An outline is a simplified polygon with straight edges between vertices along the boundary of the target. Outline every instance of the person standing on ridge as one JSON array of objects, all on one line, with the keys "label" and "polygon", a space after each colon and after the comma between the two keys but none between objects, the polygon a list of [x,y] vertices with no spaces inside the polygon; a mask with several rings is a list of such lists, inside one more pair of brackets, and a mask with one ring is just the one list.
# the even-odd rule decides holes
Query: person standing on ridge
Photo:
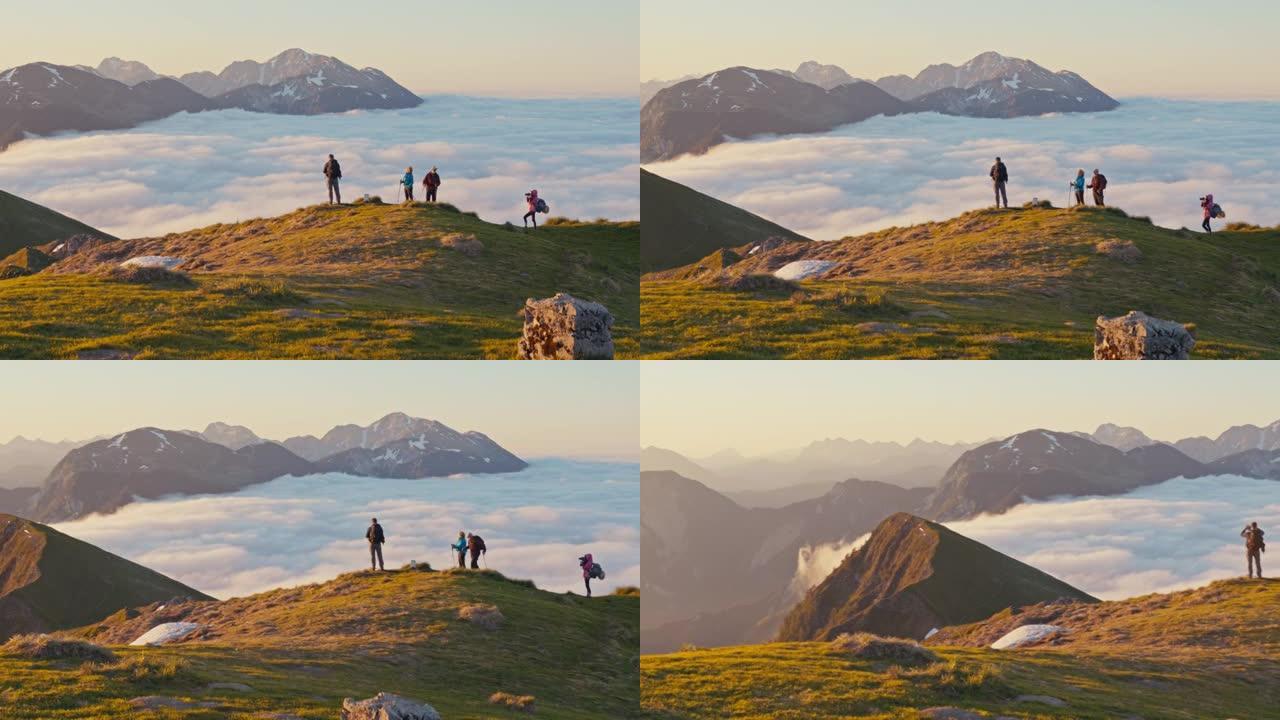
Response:
[{"label": "person standing on ridge", "polygon": [[404,200],[409,203],[413,202],[414,184],[413,168],[410,165],[406,170],[401,182],[404,192]]},{"label": "person standing on ridge", "polygon": [[1265,552],[1264,532],[1255,521],[1245,527],[1240,534],[1245,539],[1248,570],[1248,577],[1253,579],[1256,566],[1257,579],[1263,579],[1261,567],[1261,554]]},{"label": "person standing on ridge", "polygon": [[425,201],[434,203],[437,199],[437,191],[442,182],[435,166],[433,166],[429,172],[425,175],[423,182],[425,190]]},{"label": "person standing on ridge", "polygon": [[329,154],[328,160],[324,166],[323,173],[327,179],[327,186],[329,197],[329,204],[341,204],[340,189],[340,180],[342,177],[342,173],[340,165],[333,154]]},{"label": "person standing on ridge", "polygon": [[1107,186],[1107,178],[1097,169],[1095,169],[1089,184],[1086,186],[1092,190],[1093,200],[1096,207],[1105,207],[1104,196],[1104,192]]},{"label": "person standing on ridge", "polygon": [[989,174],[993,182],[994,189],[996,200],[996,208],[1000,209],[1003,198],[1004,209],[1008,209],[1008,201],[1006,187],[1009,177],[1007,168],[1000,157],[996,157],[995,163],[991,168]]},{"label": "person standing on ridge", "polygon": [[1200,199],[1200,205],[1203,211],[1203,220],[1202,227],[1206,233],[1212,233],[1211,220],[1216,216],[1214,198],[1213,194],[1208,194]]},{"label": "person standing on ridge", "polygon": [[470,553],[471,562],[470,567],[473,569],[479,569],[479,565],[478,560],[482,554],[487,554],[487,549],[483,540],[480,536],[469,533],[467,535],[467,547]]},{"label": "person standing on ridge", "polygon": [[457,541],[451,545],[457,556],[458,560],[458,568],[466,568],[465,557],[467,545],[467,540],[465,532],[460,530]]},{"label": "person standing on ridge", "polygon": [[1085,171],[1080,169],[1075,179],[1068,184],[1074,189],[1077,207],[1085,204],[1084,198],[1085,180]]},{"label": "person standing on ridge", "polygon": [[385,534],[383,529],[376,517],[371,519],[371,524],[366,533],[366,538],[369,542],[371,559],[372,570],[386,570],[383,561],[382,546],[385,542]]},{"label": "person standing on ridge", "polygon": [[534,228],[537,229],[536,216],[538,211],[539,203],[538,190],[534,189],[524,195],[528,207],[528,211],[523,217],[526,229],[530,219],[532,219]]}]

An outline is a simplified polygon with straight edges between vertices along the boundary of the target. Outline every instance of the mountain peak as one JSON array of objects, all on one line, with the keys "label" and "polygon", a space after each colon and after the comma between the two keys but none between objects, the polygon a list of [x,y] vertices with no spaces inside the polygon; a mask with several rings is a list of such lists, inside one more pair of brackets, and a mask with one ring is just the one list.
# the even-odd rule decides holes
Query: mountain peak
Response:
[{"label": "mountain peak", "polygon": [[881,522],[862,546],[849,554],[835,571],[809,591],[785,619],[778,641],[830,640],[844,633],[862,632],[921,639],[932,629],[981,620],[1007,608],[1065,598],[1093,603],[1096,599],[1043,572],[939,525],[908,513],[895,513]]}]

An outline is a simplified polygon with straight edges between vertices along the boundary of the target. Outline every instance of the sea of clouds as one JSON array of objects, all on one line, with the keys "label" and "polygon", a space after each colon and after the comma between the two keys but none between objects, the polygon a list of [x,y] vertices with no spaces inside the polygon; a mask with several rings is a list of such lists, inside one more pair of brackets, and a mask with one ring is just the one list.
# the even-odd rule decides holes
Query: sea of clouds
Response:
[{"label": "sea of clouds", "polygon": [[136,502],[111,515],[97,515],[56,525],[58,530],[151,568],[220,599],[330,579],[343,572],[369,568],[369,551],[364,535],[371,517],[377,517],[388,535],[383,556],[389,569],[414,561],[442,569],[457,563],[449,547],[461,529],[480,534],[488,545],[487,566],[515,578],[528,578],[545,590],[584,592],[578,557],[590,551],[607,570],[608,580],[593,582],[593,592],[611,592],[614,587],[639,584],[639,470],[635,464],[540,459],[520,473],[411,480],[379,479],[332,474],[282,478],[232,494],[181,497]]},{"label": "sea of clouds", "polygon": [[549,201],[553,215],[580,218],[635,219],[639,218],[637,104],[633,99],[503,99],[429,95],[421,107],[399,111],[362,111],[322,116],[282,116],[236,110],[177,115],[125,131],[74,133],[24,140],[0,154],[0,187],[120,237],[151,236],[225,222],[275,215],[328,200],[322,169],[329,153],[335,154],[343,166],[343,199],[349,202],[367,193],[391,200],[406,166],[414,166],[417,198],[421,199],[421,178],[435,164],[443,178],[438,198],[494,222],[519,221],[526,210],[522,194],[534,187]]},{"label": "sea of clouds", "polygon": [[[1219,476],[1193,479],[1178,478],[1113,497],[1082,497],[1023,503],[1000,515],[984,515],[969,520],[945,523],[952,530],[1031,565],[1103,600],[1198,587],[1214,580],[1246,575],[1245,547],[1238,533],[1251,521],[1280,538],[1280,485],[1276,481],[1232,476]],[[850,552],[866,541],[866,535],[850,543],[837,543],[801,550],[792,587],[809,588],[827,576]]]},{"label": "sea of clouds", "polygon": [[699,157],[688,156],[645,166],[656,173],[761,215],[814,239],[830,240],[883,228],[944,219],[994,202],[988,172],[996,156],[1002,157],[1010,171],[1009,201],[1016,205],[1038,198],[1063,206],[1068,200],[1068,183],[1079,169],[1100,169],[1108,177],[1107,202],[1135,215],[1150,216],[1159,226],[1199,228],[1202,217],[1197,198],[1211,192],[1228,213],[1227,219],[1269,226],[1280,224],[1280,102],[1211,102],[1129,99],[1113,112],[1006,119],[973,119],[928,113],[876,118],[817,135],[770,137],[726,143]]}]

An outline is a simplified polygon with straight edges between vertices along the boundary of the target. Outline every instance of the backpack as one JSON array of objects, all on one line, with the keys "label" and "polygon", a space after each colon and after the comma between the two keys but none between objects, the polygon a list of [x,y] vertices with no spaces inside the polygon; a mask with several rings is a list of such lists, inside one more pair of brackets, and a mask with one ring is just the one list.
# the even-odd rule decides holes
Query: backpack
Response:
[{"label": "backpack", "polygon": [[1245,531],[1246,547],[1251,550],[1255,548],[1265,553],[1265,547],[1264,534],[1260,529],[1256,529],[1249,527]]},{"label": "backpack", "polygon": [[1094,185],[1095,189],[1100,190],[1105,190],[1107,186],[1107,180],[1105,176],[1106,175],[1098,174],[1094,181]]},{"label": "backpack", "polygon": [[472,540],[474,541],[474,545],[476,549],[483,553],[487,553],[487,548],[482,538],[477,535],[473,535]]},{"label": "backpack", "polygon": [[589,571],[589,574],[592,579],[604,580],[606,576],[603,567],[598,563],[593,563]]},{"label": "backpack", "polygon": [[1214,203],[1211,209],[1210,214],[1211,218],[1225,218],[1225,212],[1219,204]]},{"label": "backpack", "polygon": [[543,198],[539,198],[536,205],[536,210],[537,212],[545,214],[549,212],[549,206]]}]

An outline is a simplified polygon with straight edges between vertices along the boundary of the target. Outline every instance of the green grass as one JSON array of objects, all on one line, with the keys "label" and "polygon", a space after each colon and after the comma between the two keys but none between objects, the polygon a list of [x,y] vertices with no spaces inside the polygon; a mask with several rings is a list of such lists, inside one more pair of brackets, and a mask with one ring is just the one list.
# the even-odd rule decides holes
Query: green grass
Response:
[{"label": "green grass", "polygon": [[[1280,698],[1280,672],[1273,661],[1280,648],[1280,625],[1273,614],[1280,603],[1280,582],[1229,581],[1153,603],[1151,597],[1118,603],[1124,611],[1063,647],[1001,651],[972,647],[931,647],[940,661],[924,667],[903,667],[891,661],[860,660],[825,643],[786,643],[692,651],[641,658],[641,696],[646,718],[725,718],[788,720],[855,717],[914,720],[925,707],[948,706],[1022,719],[1112,720],[1137,716],[1146,720],[1271,717]],[[1022,695],[1050,696],[1065,701],[1063,708],[1015,700]],[[1092,607],[1103,613],[1116,611],[1106,603]]]},{"label": "green grass", "polygon": [[[1280,346],[1280,229],[1201,234],[1163,229],[1114,211],[1025,208],[1008,211],[975,211],[946,222],[890,230],[815,247],[824,259],[836,260],[852,270],[841,278],[800,283],[800,292],[737,292],[711,281],[643,279],[641,286],[642,316],[640,355],[647,358],[894,358],[1061,359],[1091,357],[1095,317],[1121,315],[1133,309],[1196,326],[1196,358],[1279,358]],[[1098,252],[1098,245],[1109,240],[1131,241],[1143,256],[1132,264]],[[768,271],[756,257],[730,267],[729,274]]]},{"label": "green grass", "polygon": [[[120,656],[116,663],[37,661],[0,655],[0,701],[7,719],[104,718],[252,718],[279,712],[316,720],[335,718],[344,697],[367,698],[382,690],[429,703],[450,720],[522,717],[519,712],[488,702],[495,692],[535,696],[536,717],[572,719],[638,717],[639,597],[609,596],[592,599],[540,591],[490,572],[400,572],[348,574],[326,584],[277,591],[211,606],[204,617],[219,631],[215,639],[146,649],[105,642],[111,622],[82,631]],[[458,607],[475,603],[495,604],[507,619],[499,630],[485,630],[457,618]],[[130,707],[129,700],[148,694],[216,705],[147,714]],[[251,691],[209,689],[210,683],[242,683]]]},{"label": "green grass", "polygon": [[[128,255],[161,254],[188,258],[191,283],[134,284],[112,280],[101,272],[107,256],[75,256],[38,275],[0,281],[0,356],[12,358],[72,358],[116,353],[141,358],[512,358],[522,330],[518,311],[528,297],[548,297],[560,291],[603,303],[615,315],[615,342],[619,356],[635,355],[639,325],[639,223],[564,223],[530,232],[507,229],[443,207],[371,205],[305,208],[289,215],[104,246],[106,252]],[[440,245],[440,239],[453,234],[473,236],[485,246],[476,258]]]}]

